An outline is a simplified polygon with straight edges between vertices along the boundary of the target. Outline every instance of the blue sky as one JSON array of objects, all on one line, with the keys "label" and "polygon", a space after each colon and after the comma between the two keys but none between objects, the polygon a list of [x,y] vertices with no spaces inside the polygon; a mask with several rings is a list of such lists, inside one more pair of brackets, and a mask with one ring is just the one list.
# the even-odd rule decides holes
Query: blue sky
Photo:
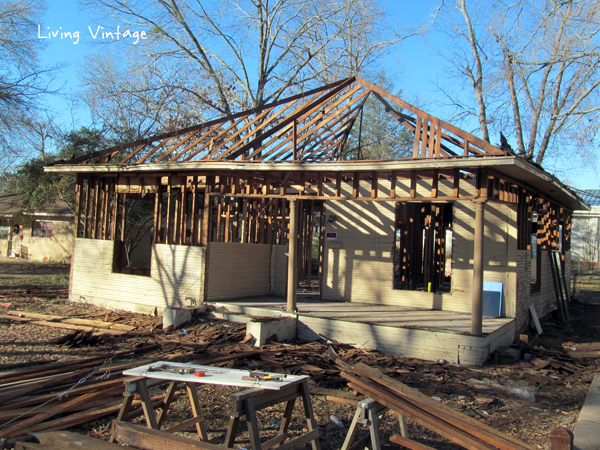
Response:
[{"label": "blue sky", "polygon": [[[46,65],[65,64],[57,74],[54,87],[61,87],[62,96],[49,98],[48,102],[54,111],[54,115],[62,125],[75,128],[90,124],[92,120],[87,109],[73,104],[72,95],[82,88],[79,78],[79,67],[85,63],[85,55],[97,51],[102,51],[102,31],[115,31],[117,24],[110,30],[99,30],[92,19],[90,11],[83,8],[78,0],[61,0],[50,3],[48,11],[39,26],[40,42],[47,45],[41,53],[42,61]],[[382,62],[396,89],[403,89],[402,97],[408,101],[415,103],[444,120],[449,120],[451,112],[439,106],[442,97],[436,90],[433,80],[443,72],[442,67],[443,61],[437,49],[443,47],[445,37],[433,29],[426,36],[411,38],[398,45]],[[392,0],[384,0],[393,18],[409,27],[415,27],[428,21],[433,10],[438,2],[430,0],[418,1]],[[570,176],[564,181],[580,189],[598,189],[600,185],[597,174],[591,169]],[[144,45],[138,35],[137,44],[134,37],[122,37],[117,45]],[[75,32],[79,32],[79,37],[74,36]],[[49,33],[56,34],[48,38]],[[471,128],[476,128],[476,124],[472,124]],[[70,36],[64,33],[71,32]]]}]

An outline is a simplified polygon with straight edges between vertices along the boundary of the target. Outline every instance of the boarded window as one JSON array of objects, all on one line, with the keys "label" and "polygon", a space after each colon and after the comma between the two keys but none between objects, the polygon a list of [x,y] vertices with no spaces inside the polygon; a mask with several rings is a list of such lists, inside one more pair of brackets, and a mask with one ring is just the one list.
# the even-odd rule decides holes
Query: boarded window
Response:
[{"label": "boarded window", "polygon": [[32,237],[48,238],[52,238],[53,226],[53,222],[33,221]]}]

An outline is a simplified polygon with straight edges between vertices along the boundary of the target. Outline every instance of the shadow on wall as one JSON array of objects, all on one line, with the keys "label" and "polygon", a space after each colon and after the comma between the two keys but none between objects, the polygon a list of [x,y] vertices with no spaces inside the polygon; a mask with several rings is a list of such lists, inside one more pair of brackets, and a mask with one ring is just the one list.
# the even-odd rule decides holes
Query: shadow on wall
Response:
[{"label": "shadow on wall", "polygon": [[[188,265],[188,260],[193,258],[191,253],[195,247],[160,244],[152,246],[153,258],[156,264],[156,268],[152,271],[157,275],[157,279],[164,298],[166,307],[182,307],[195,306],[203,301],[204,273],[205,258],[204,257],[200,268],[196,263]],[[171,301],[167,301],[170,297]]]}]

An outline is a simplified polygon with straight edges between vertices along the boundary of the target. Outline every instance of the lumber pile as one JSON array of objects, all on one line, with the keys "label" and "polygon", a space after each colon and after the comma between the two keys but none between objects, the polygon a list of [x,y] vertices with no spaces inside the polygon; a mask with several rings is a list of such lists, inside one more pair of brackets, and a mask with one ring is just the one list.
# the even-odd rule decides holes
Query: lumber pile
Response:
[{"label": "lumber pile", "polygon": [[[0,375],[0,439],[7,439],[34,432],[64,429],[91,421],[119,411],[122,402],[123,382],[126,377],[121,374],[124,370],[153,362],[150,358],[125,361],[108,360],[110,355],[99,356],[62,362],[51,362],[37,368],[15,372],[11,372]],[[158,345],[149,345],[135,349],[121,352],[120,357],[129,356],[156,349]],[[141,407],[131,412],[133,417],[142,413]]]},{"label": "lumber pile", "polygon": [[33,313],[29,313],[20,311],[9,311],[4,315],[0,315],[0,319],[4,319],[13,321],[51,327],[89,331],[100,334],[107,334],[122,335],[133,330],[136,327],[98,320],[84,319]]},{"label": "lumber pile", "polygon": [[[479,421],[457,411],[413,389],[408,386],[385,375],[378,370],[359,363],[352,366],[339,359],[336,361],[342,370],[342,375],[348,382],[349,387],[406,417],[451,441],[468,449],[487,450],[533,450],[530,446],[517,440],[513,437],[492,428]],[[407,448],[422,449],[427,447],[399,436],[393,436],[392,441]]]}]

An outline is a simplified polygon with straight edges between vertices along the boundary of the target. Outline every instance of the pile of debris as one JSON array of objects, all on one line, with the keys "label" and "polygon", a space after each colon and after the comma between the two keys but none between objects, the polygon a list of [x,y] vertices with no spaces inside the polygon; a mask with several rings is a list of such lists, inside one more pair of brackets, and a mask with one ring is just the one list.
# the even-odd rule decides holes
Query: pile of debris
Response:
[{"label": "pile of debris", "polygon": [[[118,361],[109,354],[95,357],[62,362],[52,362],[27,370],[7,373],[0,376],[0,439],[7,439],[30,433],[48,430],[61,430],[85,423],[118,412],[122,402],[123,384],[123,371],[144,363],[149,363],[153,360]],[[134,355],[156,349],[158,345],[151,345],[127,351],[119,352],[119,358]]]}]

